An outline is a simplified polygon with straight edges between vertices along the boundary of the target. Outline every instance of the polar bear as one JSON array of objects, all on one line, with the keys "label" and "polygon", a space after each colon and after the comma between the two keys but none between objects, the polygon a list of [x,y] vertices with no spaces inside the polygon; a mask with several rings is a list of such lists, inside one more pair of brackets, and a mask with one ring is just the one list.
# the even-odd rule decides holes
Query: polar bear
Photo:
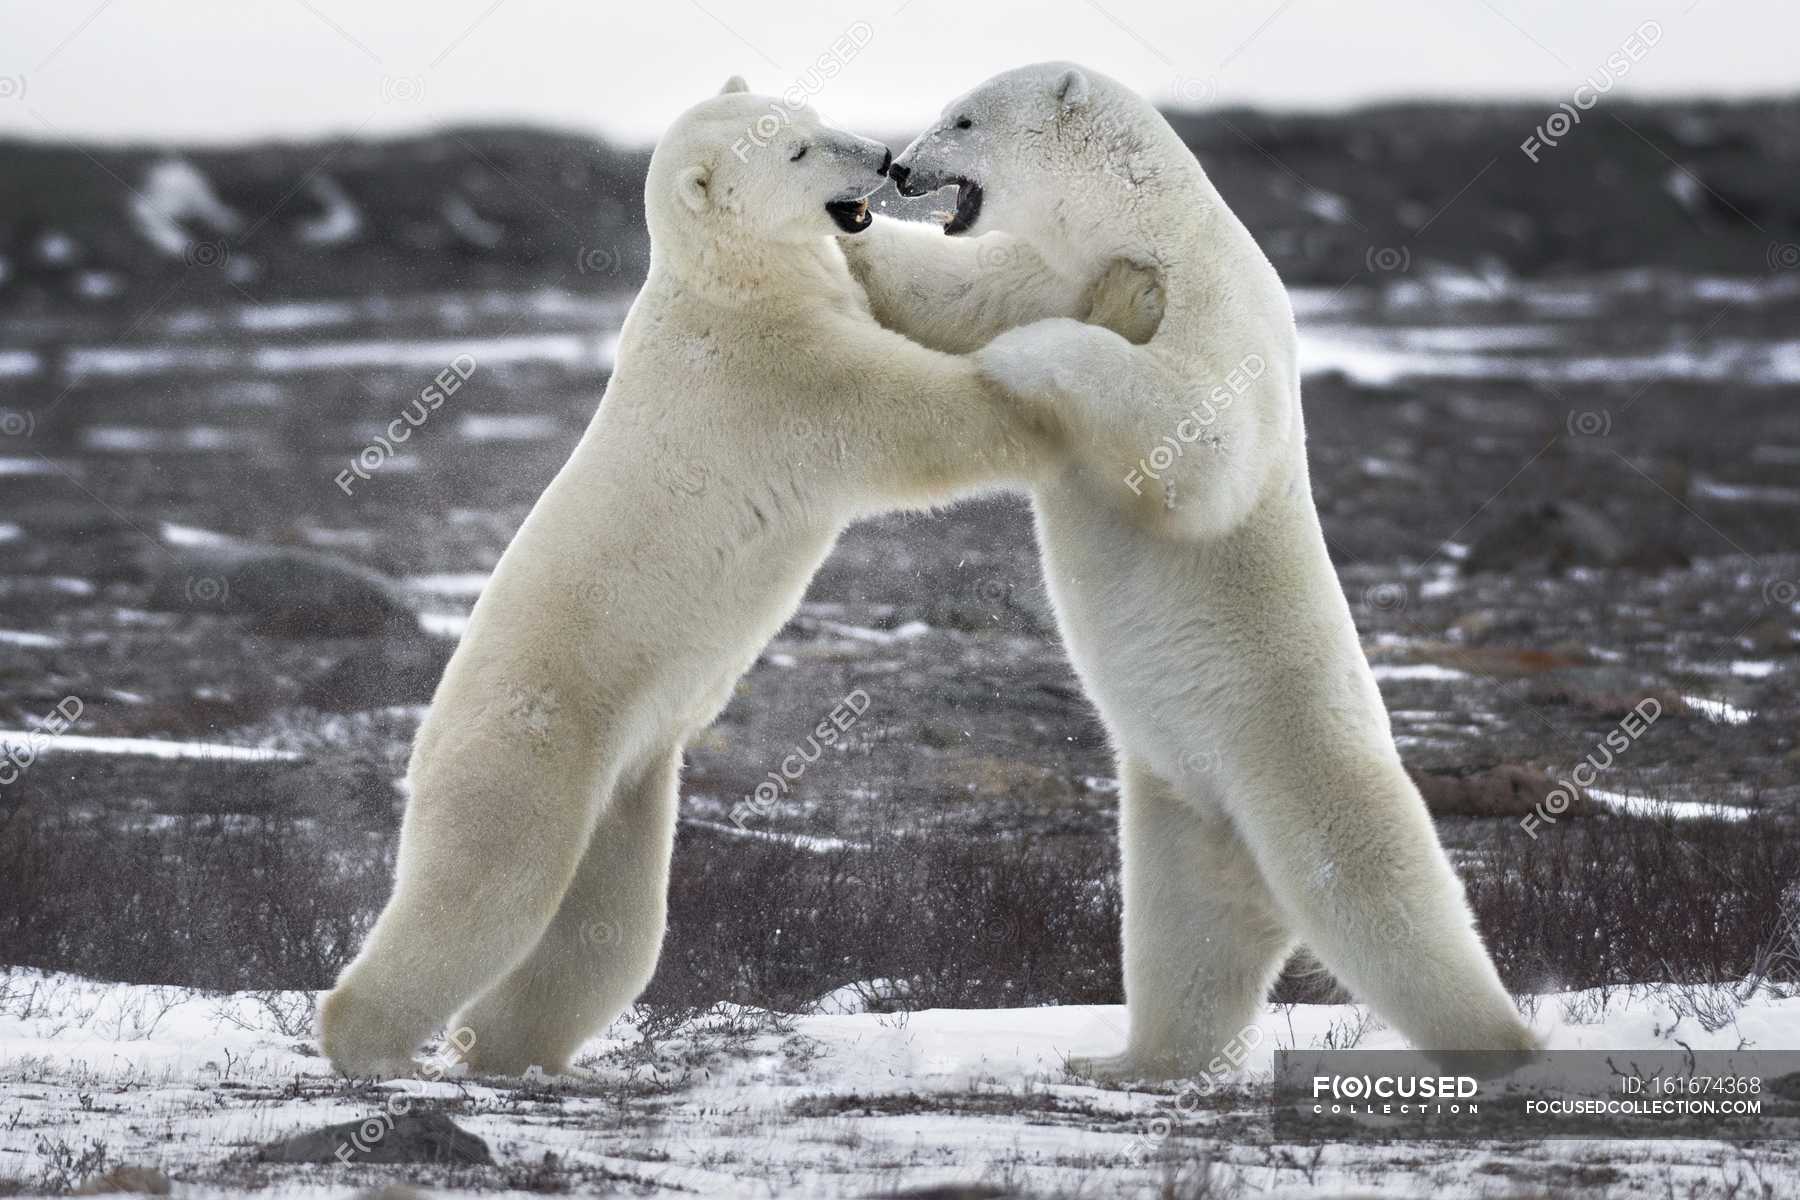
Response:
[{"label": "polar bear", "polygon": [[[407,1072],[420,1041],[460,1009],[457,1043],[478,1072],[563,1071],[582,1041],[611,1021],[651,978],[663,937],[681,748],[722,710],[736,682],[791,614],[841,529],[857,517],[1035,479],[1060,449],[1054,416],[981,380],[973,361],[925,348],[876,324],[833,236],[868,227],[867,202],[891,161],[886,147],[749,92],[739,79],[681,116],[653,152],[644,195],[653,251],[648,277],[623,326],[615,370],[594,420],[498,562],[415,740],[393,894],[362,949],[321,1005],[321,1043],[336,1068],[358,1076]],[[1058,297],[1032,316],[1099,314],[1141,341],[1160,317],[1155,292],[1128,263],[1095,289]],[[774,138],[748,138],[774,111],[782,116]]]},{"label": "polar bear", "polygon": [[[881,322],[938,349],[970,353],[1018,398],[1051,398],[1068,419],[1074,454],[1033,496],[1047,584],[1070,655],[1113,740],[1120,759],[1124,969],[1130,1033],[1122,1055],[1073,1061],[1077,1073],[1114,1078],[1174,1078],[1202,1070],[1254,1017],[1297,940],[1421,1049],[1493,1051],[1509,1062],[1536,1049],[1478,938],[1463,892],[1395,748],[1386,712],[1326,550],[1307,477],[1293,314],[1276,272],[1173,130],[1151,105],[1111,79],[1065,62],[1009,70],[955,101],[894,162],[889,175],[910,196],[955,184],[957,200],[943,231],[879,218],[846,252]],[[1042,295],[1068,294],[1120,257],[1155,267],[1167,313],[1149,343],[1137,347],[1104,330],[1056,318],[1007,330]]]}]

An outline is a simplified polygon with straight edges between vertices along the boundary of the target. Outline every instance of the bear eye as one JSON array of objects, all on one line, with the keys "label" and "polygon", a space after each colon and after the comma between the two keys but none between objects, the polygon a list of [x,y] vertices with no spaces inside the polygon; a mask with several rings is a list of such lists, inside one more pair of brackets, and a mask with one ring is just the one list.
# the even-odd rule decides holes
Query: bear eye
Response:
[{"label": "bear eye", "polygon": [[803,144],[790,158],[790,162],[795,162],[799,161],[807,154],[809,147]]},{"label": "bear eye", "polygon": [[961,130],[966,130],[972,128],[973,121],[965,116],[957,119],[954,123],[954,128]]}]

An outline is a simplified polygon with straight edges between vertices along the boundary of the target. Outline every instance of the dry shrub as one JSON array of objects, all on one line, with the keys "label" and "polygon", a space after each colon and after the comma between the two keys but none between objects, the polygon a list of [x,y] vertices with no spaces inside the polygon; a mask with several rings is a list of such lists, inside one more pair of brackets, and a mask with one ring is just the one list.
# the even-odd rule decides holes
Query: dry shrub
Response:
[{"label": "dry shrub", "polygon": [[[966,832],[874,833],[861,842],[804,846],[684,824],[676,847],[665,958],[645,998],[651,1005],[704,1007],[723,1000],[793,1011],[844,983],[888,979],[878,991],[894,1007],[992,1007],[1119,1002],[1119,897],[1115,851],[1110,840],[1086,836],[975,836]],[[392,830],[260,817],[203,816],[145,826],[31,807],[0,827],[0,962],[74,971],[100,978],[229,990],[324,988],[354,952],[386,895],[393,850]],[[1481,930],[1507,984],[1519,991],[1640,983],[1739,984],[1751,977],[1787,984],[1800,976],[1800,838],[1775,818],[1759,815],[1740,823],[1611,817],[1568,822],[1531,841],[1510,820],[1489,831],[1464,875]],[[1337,999],[1329,979],[1296,965],[1276,989],[1283,1000]]]}]

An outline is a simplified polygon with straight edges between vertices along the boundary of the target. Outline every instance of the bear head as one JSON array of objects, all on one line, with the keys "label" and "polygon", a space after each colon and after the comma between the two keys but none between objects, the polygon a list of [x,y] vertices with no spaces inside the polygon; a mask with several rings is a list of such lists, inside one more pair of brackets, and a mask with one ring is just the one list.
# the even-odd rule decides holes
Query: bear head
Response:
[{"label": "bear head", "polygon": [[891,164],[890,175],[901,194],[915,197],[950,185],[958,189],[955,206],[946,223],[946,234],[1000,231],[1039,241],[1069,212],[1069,199],[1091,200],[1070,193],[1122,192],[1145,154],[1139,118],[1121,84],[1072,63],[1050,61],[1001,73],[945,106],[937,123],[920,134]]},{"label": "bear head", "polygon": [[867,229],[870,222],[866,197],[880,186],[892,157],[885,145],[832,126],[809,106],[749,92],[742,78],[733,76],[720,93],[685,111],[674,123],[654,149],[646,184],[646,211],[653,239],[702,239],[715,246],[747,242],[799,242]]}]

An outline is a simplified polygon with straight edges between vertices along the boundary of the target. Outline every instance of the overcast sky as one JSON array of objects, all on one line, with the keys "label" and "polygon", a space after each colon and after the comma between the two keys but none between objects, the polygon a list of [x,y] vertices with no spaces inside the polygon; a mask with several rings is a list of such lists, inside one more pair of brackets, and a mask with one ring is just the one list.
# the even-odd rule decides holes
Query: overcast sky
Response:
[{"label": "overcast sky", "polygon": [[742,72],[756,91],[779,92],[835,51],[834,72],[813,101],[829,118],[876,133],[906,133],[927,122],[950,97],[1005,67],[1052,57],[1079,60],[1161,99],[1313,109],[1397,97],[1508,97],[1555,102],[1589,77],[1604,83],[1607,62],[1636,35],[1648,43],[1614,93],[1637,96],[1790,94],[1800,90],[1800,5],[1793,0],[1250,0],[1232,4],[1154,0],[790,0],[656,0],[626,3],[535,0],[0,0],[0,134],[121,140],[217,141],[405,130],[453,122],[520,120],[649,141],[681,109]]}]

